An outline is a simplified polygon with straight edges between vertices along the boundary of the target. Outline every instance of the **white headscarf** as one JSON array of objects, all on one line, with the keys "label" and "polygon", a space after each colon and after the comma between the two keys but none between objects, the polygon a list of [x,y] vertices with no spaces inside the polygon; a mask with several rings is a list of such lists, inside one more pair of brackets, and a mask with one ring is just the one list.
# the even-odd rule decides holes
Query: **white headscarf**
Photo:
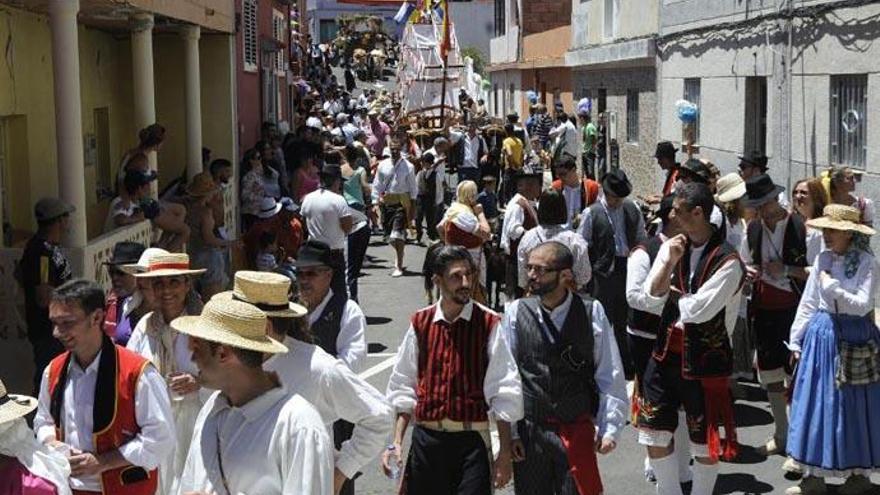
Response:
[{"label": "white headscarf", "polygon": [[57,489],[58,495],[70,495],[69,478],[71,470],[67,458],[60,452],[38,442],[33,432],[22,417],[11,421],[0,424],[0,454],[15,458],[31,473],[52,483]]}]

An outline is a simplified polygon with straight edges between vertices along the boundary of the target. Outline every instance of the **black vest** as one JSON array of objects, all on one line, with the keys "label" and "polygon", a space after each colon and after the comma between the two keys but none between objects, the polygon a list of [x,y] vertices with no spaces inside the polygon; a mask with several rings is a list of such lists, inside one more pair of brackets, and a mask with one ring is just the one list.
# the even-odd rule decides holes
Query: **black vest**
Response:
[{"label": "black vest", "polygon": [[[798,215],[790,214],[788,218],[783,238],[783,242],[781,255],[784,265],[803,267],[807,267],[806,227],[803,221]],[[760,266],[762,262],[762,247],[764,230],[761,219],[754,219],[747,225],[747,240],[753,264]],[[802,295],[805,282],[789,277],[790,282],[796,294]]]},{"label": "black vest", "polygon": [[[731,376],[732,368],[732,352],[725,321],[726,307],[709,320],[701,324],[688,323],[684,325],[682,363],[682,376],[691,379]],[[689,244],[683,256],[673,271],[671,285],[678,288],[681,294],[695,294],[704,283],[722,266],[731,259],[741,262],[735,249],[716,234],[707,244],[692,276],[689,280],[686,271],[690,265],[691,248]],[[671,328],[679,318],[678,298],[669,297],[662,313],[660,327],[663,331],[658,332],[654,355],[656,359],[663,361],[667,355],[669,341],[668,336]],[[741,286],[743,282],[742,278],[736,282]],[[738,291],[734,297],[739,297]]]},{"label": "black vest", "polygon": [[[604,206],[600,200],[589,206],[592,225],[592,238],[588,239],[589,245],[589,256],[593,273],[608,277],[611,273],[616,253],[614,234],[614,230],[610,222]],[[636,231],[641,213],[638,206],[631,200],[624,199],[622,206],[624,212],[625,230],[628,246],[632,249],[636,244]]]},{"label": "black vest", "polygon": [[[661,320],[661,316],[635,309],[629,306],[627,321],[627,325],[632,329],[656,335],[660,328]],[[651,265],[653,265],[663,241],[659,235],[651,238],[643,244],[637,246],[632,250],[641,249],[647,253]]]},{"label": "black vest", "polygon": [[341,322],[343,313],[348,300],[347,294],[341,293],[334,293],[328,302],[319,318],[311,325],[311,329],[315,337],[316,343],[325,351],[334,357],[338,356],[337,345],[337,339],[341,329]]},{"label": "black vest", "polygon": [[[549,313],[541,309],[540,300],[534,297],[520,299],[515,328],[516,342],[516,360],[521,374],[525,417],[539,424],[550,418],[565,424],[571,422],[586,412],[595,417],[599,405],[598,387],[595,381],[594,342],[592,326],[592,299],[572,294],[573,299],[563,327],[555,332],[549,319]],[[543,326],[539,319],[539,311],[544,311],[544,319],[549,325]],[[545,332],[556,333],[554,344],[550,342]]]}]

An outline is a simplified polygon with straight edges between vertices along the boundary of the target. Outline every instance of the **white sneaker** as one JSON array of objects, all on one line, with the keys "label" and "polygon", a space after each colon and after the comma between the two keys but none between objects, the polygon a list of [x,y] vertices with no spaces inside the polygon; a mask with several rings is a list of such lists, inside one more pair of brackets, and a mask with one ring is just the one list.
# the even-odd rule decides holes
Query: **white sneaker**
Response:
[{"label": "white sneaker", "polygon": [[873,486],[868,478],[862,475],[851,475],[846,480],[844,484],[837,488],[837,493],[841,495],[859,495],[869,493],[873,490]]},{"label": "white sneaker", "polygon": [[397,278],[402,276],[404,273],[400,268],[396,268],[392,271],[391,276],[392,277]]}]

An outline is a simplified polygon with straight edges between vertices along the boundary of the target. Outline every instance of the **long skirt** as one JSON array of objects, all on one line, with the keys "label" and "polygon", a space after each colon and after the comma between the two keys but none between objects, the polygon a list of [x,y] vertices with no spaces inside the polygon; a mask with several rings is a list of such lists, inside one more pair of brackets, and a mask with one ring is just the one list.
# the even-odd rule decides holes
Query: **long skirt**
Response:
[{"label": "long skirt", "polygon": [[880,342],[877,328],[869,318],[849,315],[832,315],[820,310],[810,320],[804,339],[801,358],[796,374],[790,414],[790,424],[787,447],[790,456],[805,467],[807,472],[819,476],[845,476],[862,473],[880,467],[880,383],[865,385],[844,385],[838,388],[834,380],[838,359],[836,336],[856,345],[871,340]]}]

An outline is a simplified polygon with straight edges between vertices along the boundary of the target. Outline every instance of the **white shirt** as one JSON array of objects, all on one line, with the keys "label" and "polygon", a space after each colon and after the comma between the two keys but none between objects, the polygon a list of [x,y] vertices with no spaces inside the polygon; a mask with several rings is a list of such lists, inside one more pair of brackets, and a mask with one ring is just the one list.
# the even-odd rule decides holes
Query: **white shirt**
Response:
[{"label": "white shirt", "polygon": [[126,217],[130,217],[136,214],[138,210],[138,205],[131,201],[128,206],[123,205],[122,197],[116,197],[111,201],[108,213],[105,221],[103,233],[107,233],[121,227],[116,224],[115,220],[117,216],[122,215]]},{"label": "white shirt", "polygon": [[[505,334],[497,324],[490,331],[487,348],[489,359],[483,385],[483,391],[488,407],[488,416],[494,420],[512,423],[523,418],[523,407],[521,379]],[[410,325],[399,348],[386,393],[388,399],[397,413],[412,413],[417,403],[418,354],[418,343],[414,328]],[[470,321],[473,311],[474,301],[469,301],[463,308],[456,320]],[[442,312],[441,299],[436,305],[433,322],[444,321],[451,323]],[[481,310],[492,313],[492,310],[480,305]]]},{"label": "white shirt", "polygon": [[[759,217],[753,221],[759,222],[763,231],[761,238],[761,253],[762,263],[766,264],[775,261],[783,262],[782,257],[782,253],[784,249],[784,239],[786,230],[790,216],[788,216],[777,222],[771,231]],[[768,270],[762,270],[761,275],[761,280],[766,283],[776,288],[790,292],[792,292],[790,280],[784,275],[778,278],[772,276]],[[741,251],[741,255],[745,264],[749,265],[754,264],[750,249],[746,248]]]},{"label": "white shirt", "polygon": [[[337,356],[354,371],[358,371],[360,364],[366,359],[367,348],[365,337],[366,319],[363,312],[356,302],[348,300],[345,305],[340,323],[340,329],[336,343]],[[318,306],[309,312],[308,317],[309,325],[313,325],[320,317],[333,295],[333,290],[329,289],[327,294]]]},{"label": "white shirt", "polygon": [[384,160],[379,163],[372,187],[372,198],[376,203],[381,195],[386,193],[403,194],[409,194],[412,200],[417,199],[418,191],[413,165],[405,159],[401,157],[396,163],[392,163],[392,159],[390,158]]},{"label": "white shirt", "polygon": [[[163,458],[172,454],[175,448],[175,430],[165,381],[152,366],[147,366],[139,379],[135,393],[135,415],[140,432],[117,449],[130,464],[149,470],[156,469]],[[63,393],[63,409],[61,413],[61,428],[64,433],[64,443],[76,449],[87,452],[94,452],[93,433],[93,415],[96,381],[102,350],[84,370],[73,357],[69,363],[67,379]],[[41,382],[37,414],[34,420],[34,428],[38,441],[45,444],[56,439],[54,421],[50,411],[51,399],[48,388],[49,367],[47,366]],[[102,492],[100,476],[70,477],[70,488],[77,490]]]},{"label": "white shirt", "polygon": [[301,207],[301,214],[306,221],[306,225],[311,239],[326,243],[332,249],[342,249],[346,248],[347,235],[340,225],[340,219],[351,216],[348,205],[343,196],[327,189],[320,188],[304,196]]},{"label": "white shirt", "polygon": [[555,139],[555,144],[558,146],[564,138],[564,145],[563,152],[568,154],[573,157],[579,156],[579,150],[577,130],[573,123],[569,120],[567,120],[561,124],[558,124],[555,128],[550,131],[549,136],[551,139]]},{"label": "white shirt", "polygon": [[[839,255],[829,250],[821,252],[809,275],[790,333],[790,350],[800,351],[803,338],[812,317],[818,311],[825,311],[832,314],[836,312],[847,315],[864,316],[874,310],[874,302],[880,280],[877,276],[877,265],[874,257],[864,252],[859,252],[859,265],[853,278],[846,278],[845,256]],[[830,273],[831,278],[824,282],[819,275],[823,270]]]},{"label": "white shirt", "polygon": [[[627,273],[625,291],[627,304],[634,310],[642,311],[655,315],[660,316],[662,312],[662,307],[651,307],[646,300],[646,294],[649,289],[645,287],[645,281],[652,267],[651,261],[649,255],[645,249],[631,250],[627,263]],[[655,340],[657,335],[640,329],[635,329],[627,325],[627,333],[643,338]],[[659,232],[659,235],[664,242],[669,238]]]},{"label": "white shirt", "polygon": [[[612,327],[606,316],[602,304],[595,300],[592,306],[592,329],[594,340],[593,354],[595,370],[594,375],[599,394],[599,403],[595,421],[599,437],[617,442],[626,422],[629,405],[626,389],[626,385],[622,363]],[[516,319],[520,300],[510,304],[506,310],[502,322],[503,333],[508,336],[512,352],[516,354]],[[550,318],[557,329],[562,329],[575,297],[570,291],[565,301],[550,312]],[[537,316],[543,326],[543,315],[540,311]]]},{"label": "white shirt", "polygon": [[484,153],[487,149],[486,145],[482,137],[478,134],[471,138],[469,133],[463,133],[455,131],[450,131],[450,137],[451,143],[456,144],[459,140],[464,139],[463,148],[464,154],[462,163],[459,168],[479,168],[479,152],[482,141]]},{"label": "white shirt", "polygon": [[[518,203],[519,199],[524,197],[517,193],[511,198],[506,207],[504,216],[500,243],[500,247],[509,255],[516,255],[510,252],[510,242],[518,240],[525,233],[525,229],[523,225],[526,213]],[[534,209],[534,202],[528,201],[532,208],[530,215],[537,224],[537,214]]]},{"label": "white shirt", "polygon": [[[623,202],[616,208],[609,208],[607,204],[605,196],[601,195],[599,201],[602,208],[602,213],[606,214],[614,232],[615,248],[615,256],[620,257],[626,257],[633,246],[629,246],[626,231],[624,208]],[[591,209],[588,207],[583,210],[581,219],[582,219],[578,232],[583,236],[589,246],[592,240],[592,226]],[[638,223],[635,227],[635,240],[636,244],[643,242],[647,237],[643,216],[638,215]],[[632,201],[625,198],[624,201]]]},{"label": "white shirt", "polygon": [[350,479],[382,451],[391,433],[393,424],[392,409],[381,393],[354,373],[345,363],[332,357],[318,346],[305,343],[287,336],[284,341],[289,353],[272,355],[263,365],[265,370],[277,372],[285,387],[301,396],[314,406],[323,420],[328,432],[332,437],[332,425],[336,420],[343,419],[355,425],[351,439],[344,442],[336,455],[335,466]]},{"label": "white shirt", "polygon": [[528,256],[530,251],[540,244],[549,241],[557,241],[565,245],[571,250],[574,260],[573,270],[576,286],[580,288],[585,286],[591,279],[591,268],[586,241],[577,233],[567,229],[563,225],[551,226],[540,226],[529,230],[524,234],[518,247],[518,279],[520,287],[526,287],[528,279],[526,267],[528,262]]},{"label": "white shirt", "polygon": [[306,121],[306,126],[309,127],[317,129],[323,129],[323,124],[320,118],[312,116],[313,117],[308,117]]},{"label": "white shirt", "polygon": [[562,192],[565,200],[567,212],[567,221],[566,228],[571,228],[574,224],[575,219],[580,215],[580,212],[587,206],[582,204],[582,199],[581,195],[583,191],[583,183],[578,181],[578,184],[573,187],[563,184]]},{"label": "white shirt", "polygon": [[[711,277],[703,283],[696,293],[682,295],[679,299],[678,305],[680,316],[675,325],[680,327],[686,323],[698,324],[707,322],[716,316],[721,310],[725,310],[725,324],[728,335],[732,334],[735,327],[741,301],[740,295],[743,270],[739,259],[731,259],[718,268]],[[668,297],[668,292],[660,296],[652,296],[650,292],[653,282],[659,275],[669,257],[669,240],[662,245],[644,285],[645,310],[655,314],[661,313]],[[693,276],[694,271],[705,248],[705,244],[699,247],[691,247],[690,262],[688,269],[688,276]]]},{"label": "white shirt", "polygon": [[815,263],[820,253],[825,250],[824,237],[821,229],[817,229],[807,226],[806,229],[807,261],[808,266],[813,266]]},{"label": "white shirt", "polygon": [[275,388],[239,407],[233,407],[218,390],[209,398],[199,415],[179,490],[180,495],[193,491],[226,495],[220,468],[219,446],[225,478],[232,495],[244,493],[264,495],[286,494],[309,495],[329,495],[333,493],[333,444],[316,409],[299,395],[291,395],[285,386]]}]

